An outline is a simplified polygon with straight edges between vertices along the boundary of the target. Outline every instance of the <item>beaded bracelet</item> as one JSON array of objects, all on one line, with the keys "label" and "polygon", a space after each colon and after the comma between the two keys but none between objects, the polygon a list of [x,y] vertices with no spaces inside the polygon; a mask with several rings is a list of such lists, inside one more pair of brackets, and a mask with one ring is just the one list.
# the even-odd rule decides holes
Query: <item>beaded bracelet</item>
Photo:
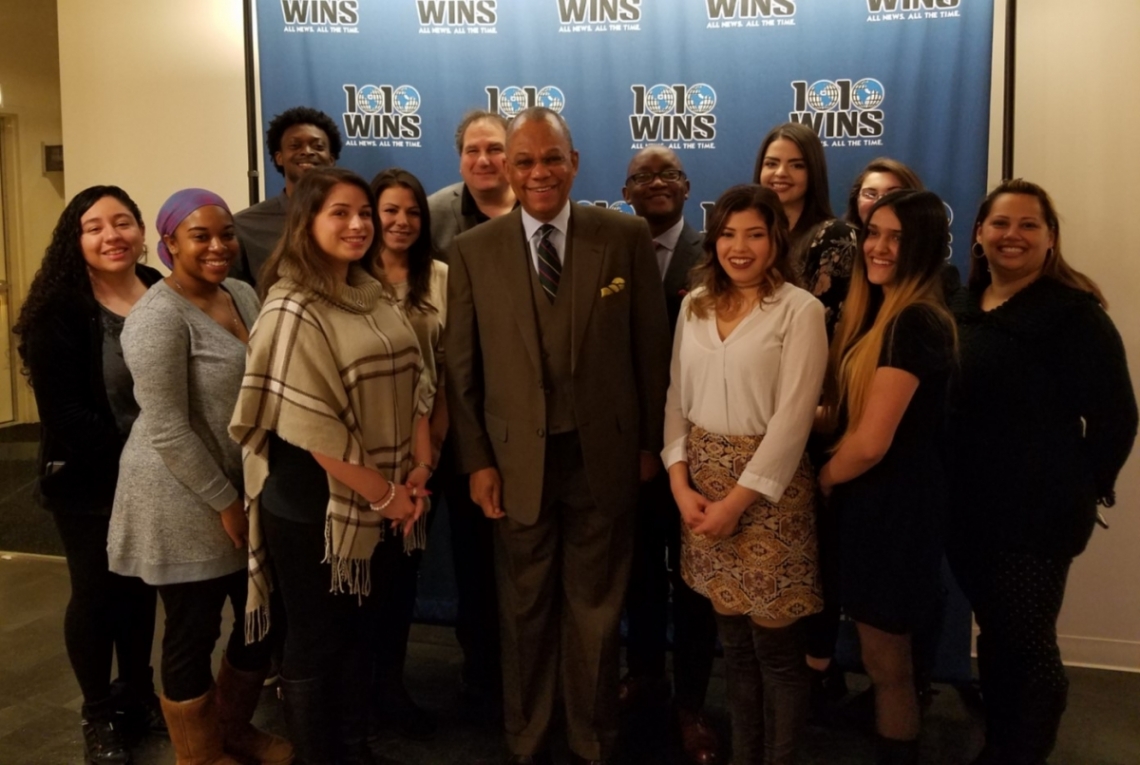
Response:
[{"label": "beaded bracelet", "polygon": [[374,503],[370,503],[370,509],[375,512],[381,512],[389,506],[395,498],[396,494],[396,484],[393,482],[389,482],[389,489],[385,496],[379,501]]}]

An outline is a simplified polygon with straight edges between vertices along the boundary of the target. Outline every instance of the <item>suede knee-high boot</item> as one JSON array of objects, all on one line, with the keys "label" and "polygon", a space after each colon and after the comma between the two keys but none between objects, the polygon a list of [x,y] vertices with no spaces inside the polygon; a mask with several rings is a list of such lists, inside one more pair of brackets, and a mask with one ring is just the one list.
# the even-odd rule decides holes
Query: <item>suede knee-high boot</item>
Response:
[{"label": "suede knee-high boot", "polygon": [[293,747],[287,740],[255,728],[251,722],[259,701],[268,667],[261,671],[244,671],[234,668],[227,657],[223,655],[216,682],[217,701],[225,751],[230,754],[265,765],[287,765],[294,760]]},{"label": "suede knee-high boot", "polygon": [[763,681],[763,697],[765,752],[764,765],[793,765],[797,745],[807,720],[810,704],[810,671],[806,663],[800,625],[794,624],[780,628],[763,627],[749,620],[756,655]]},{"label": "suede knee-high boot", "polygon": [[723,649],[726,670],[727,696],[732,728],[733,765],[764,765],[764,743],[763,684],[760,666],[756,656],[751,627],[751,621],[747,616],[739,615],[730,616],[717,613],[715,617]]}]

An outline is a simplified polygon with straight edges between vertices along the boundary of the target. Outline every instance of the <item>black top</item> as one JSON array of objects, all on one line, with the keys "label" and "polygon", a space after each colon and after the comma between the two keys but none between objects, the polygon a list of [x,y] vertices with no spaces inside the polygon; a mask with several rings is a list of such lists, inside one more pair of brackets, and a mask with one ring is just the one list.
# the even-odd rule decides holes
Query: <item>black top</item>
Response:
[{"label": "black top", "polygon": [[836,219],[831,219],[818,224],[809,231],[797,247],[793,247],[793,254],[801,286],[809,291],[823,303],[825,310],[825,323],[828,339],[832,339],[837,321],[849,287],[853,264],[857,249],[857,235],[855,229],[843,221]]},{"label": "black top", "polygon": [[887,453],[879,463],[852,481],[835,486],[832,505],[841,517],[842,539],[841,564],[843,605],[854,618],[892,632],[908,632],[916,626],[939,585],[946,511],[948,503],[943,454],[948,388],[954,362],[952,330],[948,318],[923,305],[915,305],[903,310],[886,332],[878,366],[905,370],[919,379],[919,385],[905,411]]},{"label": "black top", "polygon": [[1092,295],[1043,277],[988,313],[980,309],[981,292],[962,288],[950,303],[959,325],[962,377],[953,407],[952,434],[954,536],[996,549],[1022,549],[1044,555],[1075,556],[1084,550],[1095,523],[1097,503],[1113,504],[1115,479],[1131,450],[1137,429],[1137,408],[1121,339],[1111,320]]},{"label": "black top", "polygon": [[[24,337],[27,366],[41,421],[41,433],[37,497],[42,505],[54,511],[109,515],[117,483],[119,459],[127,435],[120,431],[110,403],[104,372],[103,308],[91,295],[59,294],[37,324],[29,328]],[[136,271],[141,281],[149,287],[162,277],[155,269],[138,264]]]},{"label": "black top", "polygon": [[330,497],[327,471],[323,469],[310,452],[281,439],[275,432],[269,430],[269,472],[261,493],[261,507],[270,514],[295,522],[317,524],[324,522]]}]

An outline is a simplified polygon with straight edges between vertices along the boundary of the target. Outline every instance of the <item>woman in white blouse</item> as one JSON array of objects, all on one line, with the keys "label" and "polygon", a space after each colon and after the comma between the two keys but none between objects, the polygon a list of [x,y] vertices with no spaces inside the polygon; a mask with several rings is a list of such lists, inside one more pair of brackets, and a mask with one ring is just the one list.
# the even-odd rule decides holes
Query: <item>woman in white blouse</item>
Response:
[{"label": "woman in white blouse", "polygon": [[682,576],[694,590],[710,598],[715,610],[726,663],[735,763],[781,765],[793,761],[796,739],[807,716],[809,678],[796,620],[821,610],[814,514],[814,475],[804,454],[828,360],[823,304],[795,284],[788,260],[788,227],[777,194],[754,184],[729,188],[710,214],[702,261],[693,272],[693,290],[686,296],[676,330],[666,413],[664,461],[682,518]]}]

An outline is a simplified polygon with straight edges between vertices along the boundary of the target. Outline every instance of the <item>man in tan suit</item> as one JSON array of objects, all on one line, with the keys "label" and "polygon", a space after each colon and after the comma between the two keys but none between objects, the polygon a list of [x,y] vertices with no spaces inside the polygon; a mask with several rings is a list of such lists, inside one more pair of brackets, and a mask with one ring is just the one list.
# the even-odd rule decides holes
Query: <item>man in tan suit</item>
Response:
[{"label": "man in tan suit", "polygon": [[660,277],[647,224],[638,218],[569,202],[578,160],[566,122],[552,111],[537,106],[518,115],[507,137],[507,172],[521,208],[458,236],[451,246],[446,336],[449,409],[460,469],[471,474],[471,497],[496,524],[496,563],[503,643],[504,717],[512,764],[549,763],[549,738],[559,685],[567,719],[569,745],[576,763],[605,761],[617,735],[618,626],[632,549],[633,517],[639,480],[647,480],[659,465],[670,343]]}]

